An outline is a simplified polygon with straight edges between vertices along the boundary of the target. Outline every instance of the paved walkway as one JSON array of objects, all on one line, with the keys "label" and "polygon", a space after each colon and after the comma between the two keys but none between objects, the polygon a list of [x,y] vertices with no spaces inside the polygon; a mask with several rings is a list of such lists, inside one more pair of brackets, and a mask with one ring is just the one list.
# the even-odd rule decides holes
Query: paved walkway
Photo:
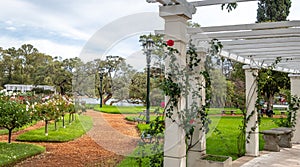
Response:
[{"label": "paved walkway", "polygon": [[251,157],[243,157],[233,162],[233,167],[239,167],[237,166],[244,167],[300,167],[300,146],[299,144],[297,145],[293,145],[293,148],[285,148],[283,149],[279,152],[269,152],[263,151],[261,156],[255,158]]}]

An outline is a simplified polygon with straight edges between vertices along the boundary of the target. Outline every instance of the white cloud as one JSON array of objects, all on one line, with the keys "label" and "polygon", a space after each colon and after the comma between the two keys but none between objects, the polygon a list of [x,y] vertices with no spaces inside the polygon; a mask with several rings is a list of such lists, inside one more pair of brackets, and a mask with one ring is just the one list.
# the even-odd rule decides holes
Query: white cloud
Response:
[{"label": "white cloud", "polygon": [[58,56],[59,58],[59,56],[65,59],[66,58],[79,57],[79,55],[81,48],[80,46],[71,45],[63,44],[58,44],[48,40],[27,40],[29,41],[25,41],[25,43],[29,43],[36,47],[39,51],[39,52],[47,54],[53,56],[53,57]]},{"label": "white cloud", "polygon": [[11,26],[10,27],[6,27],[5,29],[10,31],[14,31],[18,28]]},{"label": "white cloud", "polygon": [[[87,1],[77,0],[15,0],[3,1],[0,4],[1,13],[0,22],[5,23],[6,29],[12,31],[20,31],[21,27],[27,27],[32,28],[32,32],[22,39],[22,33],[17,34],[20,36],[8,37],[1,37],[0,46],[5,47],[18,47],[22,44],[32,42],[32,44],[41,51],[53,56],[72,57],[79,56],[82,47],[80,43],[76,45],[71,40],[87,41],[100,29],[122,17],[142,12],[158,12],[159,3],[150,4],[143,0],[118,0],[108,1],[91,0]],[[237,9],[232,12],[222,11],[220,5],[214,6],[197,8],[197,12],[193,17],[193,21],[198,23],[202,26],[210,26],[234,24],[239,24],[254,23],[256,19],[257,2],[244,2],[238,4]],[[130,55],[136,52],[133,48],[139,43],[131,41],[113,50],[117,54],[126,54]],[[289,19],[294,20],[300,18],[300,0],[293,0]],[[134,24],[126,27],[118,27],[121,29],[108,29],[113,34],[122,33],[122,28],[125,30],[137,26]],[[34,39],[29,36],[39,30],[43,30],[42,33],[49,33],[50,37],[36,35]],[[63,37],[59,44],[50,38],[52,33],[53,36]],[[97,42],[109,42],[102,39],[98,39]],[[108,47],[114,47],[114,44],[110,43]],[[14,35],[12,33],[5,35]],[[96,53],[87,53],[91,55]],[[144,21],[147,22],[147,17]],[[64,38],[68,39],[65,42]]]},{"label": "white cloud", "polygon": [[21,47],[21,45],[26,44],[31,44],[41,52],[54,57],[56,56],[60,57],[59,56],[65,59],[66,58],[78,57],[80,52],[81,48],[80,46],[70,45],[64,44],[66,45],[55,43],[49,40],[19,40],[14,38],[8,37],[0,37],[0,46],[4,48],[5,49],[9,48],[14,47],[17,49]]}]

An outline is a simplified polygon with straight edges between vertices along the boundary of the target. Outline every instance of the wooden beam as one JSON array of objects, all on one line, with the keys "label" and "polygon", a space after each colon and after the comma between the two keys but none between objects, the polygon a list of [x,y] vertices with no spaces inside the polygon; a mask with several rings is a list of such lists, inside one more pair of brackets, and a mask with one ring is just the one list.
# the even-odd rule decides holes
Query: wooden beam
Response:
[{"label": "wooden beam", "polygon": [[300,55],[300,50],[294,50],[290,51],[268,51],[262,52],[252,53],[248,52],[240,53],[237,55],[245,57],[252,56],[256,56],[263,55],[267,56],[269,55],[277,57],[279,56],[286,55]]},{"label": "wooden beam", "polygon": [[191,34],[200,33],[207,32],[205,33],[212,32],[221,32],[232,31],[249,30],[253,30],[272,29],[281,28],[296,27],[300,27],[300,21],[298,20],[294,20],[296,21],[287,21],[277,22],[261,23],[249,24],[231,25],[220,26],[202,27],[192,28],[188,28],[188,33]]},{"label": "wooden beam", "polygon": [[243,40],[235,40],[225,41],[221,41],[223,45],[239,45],[256,44],[273,43],[284,43],[282,44],[286,43],[295,42],[300,42],[300,37],[287,37],[285,38],[273,38],[259,39]]},{"label": "wooden beam", "polygon": [[253,54],[263,52],[270,52],[285,51],[299,51],[299,47],[298,46],[296,47],[292,47],[276,48],[277,47],[273,48],[260,48],[244,49],[238,49],[230,50],[231,52],[236,53],[251,53]]},{"label": "wooden beam", "polygon": [[294,47],[299,47],[300,45],[300,41],[298,42],[292,42],[278,43],[274,43],[276,42],[272,43],[271,42],[269,43],[260,43],[252,44],[236,45],[229,45],[227,44],[228,45],[223,44],[223,48],[227,50],[242,49],[249,49],[253,48],[257,49],[264,48],[277,48]]},{"label": "wooden beam", "polygon": [[238,2],[243,2],[254,1],[258,1],[256,0],[201,0],[203,1],[199,1],[189,2],[196,7],[206,6],[215,5],[224,4]]},{"label": "wooden beam", "polygon": [[192,35],[191,39],[208,40],[213,39],[215,38],[221,40],[226,40],[249,39],[254,39],[265,38],[284,37],[300,37],[300,29],[298,28],[286,28],[284,29],[279,29],[261,30],[245,31],[229,32],[209,33],[205,33]]}]

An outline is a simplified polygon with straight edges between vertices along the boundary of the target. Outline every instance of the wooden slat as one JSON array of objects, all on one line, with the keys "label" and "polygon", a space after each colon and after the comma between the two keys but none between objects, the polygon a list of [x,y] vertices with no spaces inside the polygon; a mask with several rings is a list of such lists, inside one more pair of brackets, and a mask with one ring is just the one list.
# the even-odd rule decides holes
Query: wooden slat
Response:
[{"label": "wooden slat", "polygon": [[192,28],[188,28],[188,33],[191,34],[200,33],[207,32],[205,33],[212,32],[221,32],[232,31],[249,30],[253,30],[270,29],[281,28],[296,27],[300,27],[300,20],[295,20],[293,21],[284,21],[280,22],[262,23],[249,24],[231,25],[220,26],[202,27]]},{"label": "wooden slat", "polygon": [[206,6],[215,5],[230,3],[239,2],[258,1],[256,0],[203,0],[201,1],[189,2],[196,7]]},{"label": "wooden slat", "polygon": [[283,43],[259,43],[253,44],[237,45],[227,45],[223,44],[224,49],[228,50],[241,49],[246,49],[257,48],[255,49],[262,48],[276,48],[274,47],[278,48],[293,47],[298,47],[300,46],[300,42],[287,42]]},{"label": "wooden slat", "polygon": [[239,56],[245,56],[243,57],[252,56],[258,55],[256,56],[263,55],[273,55],[279,57],[277,56],[284,55],[300,55],[300,50],[294,50],[290,51],[276,51],[260,52],[254,54],[254,53],[247,52],[249,53],[245,52],[246,53],[239,53]]},{"label": "wooden slat", "polygon": [[278,48],[274,47],[276,48],[259,48],[245,49],[241,49],[229,50],[232,51],[234,53],[254,53],[252,54],[263,52],[270,52],[285,51],[299,51],[299,47],[290,47]]},{"label": "wooden slat", "polygon": [[223,45],[239,45],[254,44],[271,43],[283,43],[296,42],[300,42],[300,37],[287,37],[285,38],[273,38],[259,39],[243,40],[235,40],[225,41],[221,41]]},{"label": "wooden slat", "polygon": [[288,28],[284,29],[279,29],[263,30],[245,31],[231,32],[227,32],[223,33],[223,32],[218,33],[204,34],[198,34],[192,35],[192,39],[205,40],[209,39],[213,39],[215,38],[219,40],[230,40],[235,39],[233,40],[240,39],[254,39],[265,38],[284,37],[300,37],[300,29],[298,28]]}]

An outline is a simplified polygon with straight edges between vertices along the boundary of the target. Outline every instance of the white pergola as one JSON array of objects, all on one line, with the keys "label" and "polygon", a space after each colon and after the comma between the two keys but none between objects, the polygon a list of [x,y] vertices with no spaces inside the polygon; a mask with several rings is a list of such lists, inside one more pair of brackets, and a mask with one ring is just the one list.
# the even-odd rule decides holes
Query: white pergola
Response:
[{"label": "white pergola", "polygon": [[[277,65],[275,70],[290,73],[291,85],[291,91],[292,95],[300,96],[300,28],[300,21],[290,21],[267,23],[263,23],[223,26],[191,28],[187,28],[187,22],[196,11],[196,7],[236,2],[256,1],[254,0],[206,0],[191,2],[184,0],[147,0],[147,2],[159,2],[161,5],[159,9],[160,15],[165,21],[165,29],[161,32],[165,34],[166,39],[173,39],[175,43],[174,47],[184,54],[188,39],[192,39],[198,50],[199,55],[203,55],[209,46],[209,42],[213,39],[218,39],[223,45],[221,56],[246,64],[245,68],[246,82],[246,100],[247,116],[256,110],[255,105],[257,97],[257,87],[256,78],[253,74],[260,68],[266,67],[275,62],[279,57],[282,59]],[[164,166],[184,167],[188,164],[188,166],[197,166],[197,160],[201,155],[205,154],[205,137],[203,141],[203,134],[197,134],[200,142],[192,149],[187,153],[185,152],[184,131],[178,126],[166,119],[165,141],[164,150]],[[249,121],[246,130],[246,134],[251,131],[250,138],[250,142],[246,143],[246,154],[250,156],[259,156],[258,130],[257,111]],[[293,140],[294,143],[300,143],[300,123],[297,122]],[[254,131],[250,128],[257,127]],[[300,120],[299,113],[297,120]],[[188,163],[185,163],[188,156]]]},{"label": "white pergola", "polygon": [[300,42],[300,21],[285,21],[281,22],[265,23],[247,24],[237,25],[194,28],[189,28],[188,32],[199,47],[204,43],[213,39],[218,39],[222,44],[224,48],[222,50],[221,56],[254,66],[265,67],[276,61],[275,60],[279,57],[283,59],[277,64],[276,70],[291,73],[300,73],[300,48],[299,50]]}]

